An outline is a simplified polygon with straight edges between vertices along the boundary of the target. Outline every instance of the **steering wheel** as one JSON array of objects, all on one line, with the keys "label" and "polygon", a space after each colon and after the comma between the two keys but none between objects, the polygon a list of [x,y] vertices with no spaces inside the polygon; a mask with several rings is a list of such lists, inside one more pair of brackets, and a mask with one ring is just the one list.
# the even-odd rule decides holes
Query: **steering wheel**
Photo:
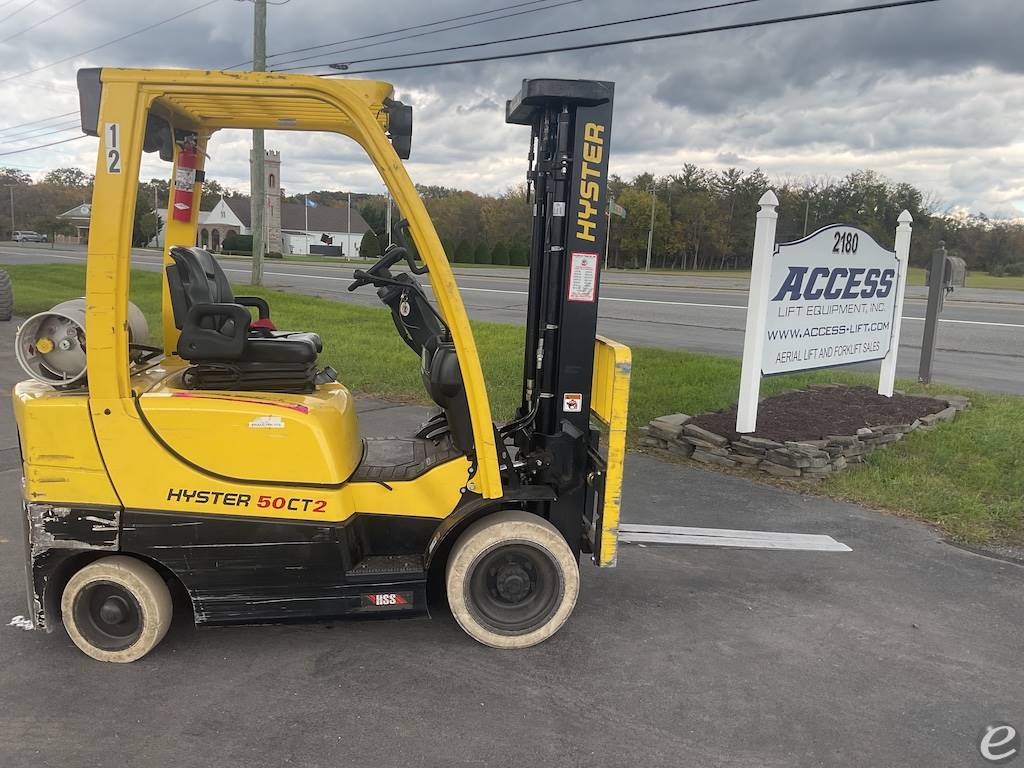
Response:
[{"label": "steering wheel", "polygon": [[410,245],[406,236],[408,229],[408,221],[404,219],[398,222],[396,234],[399,244],[390,246],[379,260],[367,270],[355,270],[353,274],[354,280],[348,287],[348,291],[354,291],[363,285],[372,284],[376,287],[398,283],[390,273],[390,268],[399,262],[405,260],[411,272],[417,275],[427,274],[428,270],[426,266],[417,266],[415,258],[415,247]]}]

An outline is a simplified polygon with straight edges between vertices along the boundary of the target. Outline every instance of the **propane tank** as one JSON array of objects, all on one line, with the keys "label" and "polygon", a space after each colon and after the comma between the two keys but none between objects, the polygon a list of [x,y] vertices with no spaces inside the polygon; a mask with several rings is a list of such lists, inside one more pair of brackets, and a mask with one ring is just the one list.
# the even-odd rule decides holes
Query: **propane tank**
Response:
[{"label": "propane tank", "polygon": [[[33,379],[58,387],[72,387],[84,384],[86,375],[86,334],[85,327],[86,311],[85,298],[77,298],[57,304],[51,309],[28,318],[19,328],[15,340],[15,351],[19,364]],[[148,340],[148,325],[143,314],[135,304],[128,302],[128,326],[129,344],[145,344]],[[138,358],[132,355],[133,362]]]}]

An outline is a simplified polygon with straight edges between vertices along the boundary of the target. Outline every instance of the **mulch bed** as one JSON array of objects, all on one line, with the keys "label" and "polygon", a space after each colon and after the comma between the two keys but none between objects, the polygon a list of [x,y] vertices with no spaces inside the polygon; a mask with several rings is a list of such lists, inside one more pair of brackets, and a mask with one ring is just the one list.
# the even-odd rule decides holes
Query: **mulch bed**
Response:
[{"label": "mulch bed", "polygon": [[[918,419],[946,408],[946,401],[928,397],[895,394],[887,399],[868,387],[813,386],[809,389],[782,393],[764,399],[758,407],[756,432],[752,436],[778,441],[819,440],[831,435],[855,435],[860,428],[900,424],[910,424]],[[737,410],[734,406],[727,410],[695,416],[690,423],[734,441],[741,437],[735,430]]]}]

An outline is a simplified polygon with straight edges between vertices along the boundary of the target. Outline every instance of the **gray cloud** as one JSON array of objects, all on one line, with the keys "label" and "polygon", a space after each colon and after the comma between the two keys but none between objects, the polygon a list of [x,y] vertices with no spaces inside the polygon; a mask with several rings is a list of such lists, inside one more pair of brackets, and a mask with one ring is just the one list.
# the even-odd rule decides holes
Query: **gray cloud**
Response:
[{"label": "gray cloud", "polygon": [[[661,174],[676,172],[683,162],[760,167],[777,176],[837,176],[865,166],[933,192],[949,205],[1007,215],[1024,206],[1024,158],[1019,127],[1024,121],[1024,90],[1019,35],[1024,25],[1024,3],[1019,0],[947,0],[912,8],[658,42],[496,62],[383,73],[416,108],[416,131],[409,169],[415,180],[494,192],[523,180],[527,132],[503,123],[503,105],[525,76],[592,77],[617,81],[612,170],[626,177],[646,169]],[[80,65],[222,67],[249,58],[252,5],[224,0],[172,23],[62,65],[0,84],[0,126],[75,110],[74,69]],[[469,0],[395,1],[370,5],[294,0],[270,9],[269,51],[276,52],[482,10]],[[0,72],[14,74],[89,47],[174,13],[179,5],[122,1],[88,4],[0,46]],[[370,45],[363,50],[324,54],[324,61],[348,60],[567,27],[679,8],[667,0],[628,4],[606,0],[586,0],[561,8],[390,44],[378,39],[338,46]],[[315,187],[381,189],[375,172],[356,145],[336,137],[273,134],[285,158],[285,185],[296,191]],[[767,0],[747,6],[569,36],[569,42],[660,32],[849,5],[842,0]],[[236,132],[215,137],[210,175],[242,188],[248,183],[247,134]],[[45,168],[72,163],[92,167],[96,142],[87,140],[1,159],[40,174]],[[37,3],[16,19],[25,26],[63,7],[56,1]],[[497,48],[504,51],[551,46],[558,37]],[[167,170],[147,157],[143,177]],[[271,57],[271,63],[300,55]],[[0,152],[9,147],[0,133]]]}]

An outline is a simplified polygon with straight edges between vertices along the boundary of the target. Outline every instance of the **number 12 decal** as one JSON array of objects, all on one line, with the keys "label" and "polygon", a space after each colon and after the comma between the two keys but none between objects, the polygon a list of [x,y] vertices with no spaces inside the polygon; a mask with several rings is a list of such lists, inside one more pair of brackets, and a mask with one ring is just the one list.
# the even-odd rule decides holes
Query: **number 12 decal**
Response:
[{"label": "number 12 decal", "polygon": [[105,145],[105,160],[107,172],[111,174],[121,174],[120,131],[119,123],[106,123],[104,133]]}]

